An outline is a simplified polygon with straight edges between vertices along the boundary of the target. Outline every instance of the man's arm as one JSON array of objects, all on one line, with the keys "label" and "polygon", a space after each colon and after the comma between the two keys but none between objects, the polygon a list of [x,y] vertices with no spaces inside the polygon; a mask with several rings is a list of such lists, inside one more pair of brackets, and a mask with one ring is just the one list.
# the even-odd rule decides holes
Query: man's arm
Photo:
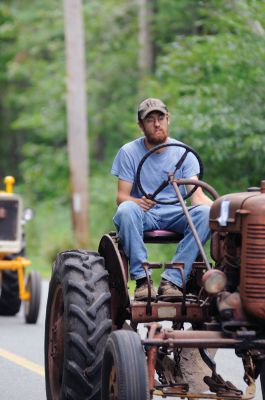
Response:
[{"label": "man's arm", "polygon": [[[207,195],[205,195],[201,187],[198,187],[191,197],[191,204],[194,205],[198,205],[203,204],[211,206],[213,202]],[[194,186],[192,185],[187,185],[187,187],[188,193]],[[194,179],[198,180],[198,176],[194,176],[189,179]]]},{"label": "man's arm", "polygon": [[125,201],[133,201],[141,207],[144,211],[148,211],[150,209],[156,204],[154,201],[150,200],[145,197],[137,198],[130,195],[132,188],[133,184],[130,182],[119,179],[118,180],[118,188],[116,200],[117,204],[118,205]]}]

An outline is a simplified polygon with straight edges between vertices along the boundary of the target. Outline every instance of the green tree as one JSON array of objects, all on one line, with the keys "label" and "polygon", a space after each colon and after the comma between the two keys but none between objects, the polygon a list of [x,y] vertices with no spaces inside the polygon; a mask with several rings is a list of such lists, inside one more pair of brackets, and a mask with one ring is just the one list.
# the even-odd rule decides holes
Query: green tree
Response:
[{"label": "green tree", "polygon": [[263,156],[265,148],[264,121],[264,92],[265,78],[263,73],[265,66],[265,36],[262,24],[265,8],[264,3],[243,1],[226,3],[219,1],[199,2],[195,11],[198,16],[196,23],[200,34],[176,35],[174,41],[166,45],[158,60],[156,74],[148,83],[155,94],[164,98],[169,104],[172,111],[171,133],[191,145],[200,152],[207,166],[207,176],[224,191],[230,190],[235,187],[244,189],[249,185],[257,185],[263,177]]},{"label": "green tree", "polygon": [[[19,150],[23,160],[19,165],[24,182],[28,183],[37,196],[58,195],[65,190],[65,181],[67,177],[67,169],[65,153],[65,96],[63,31],[62,10],[55,6],[54,2],[50,0],[44,4],[38,0],[29,7],[29,2],[13,1],[8,10],[10,18],[13,22],[13,29],[15,33],[11,44],[5,43],[3,50],[4,54],[10,53],[9,61],[6,67],[6,81],[7,89],[5,95],[5,101],[11,114],[10,122],[7,128],[9,134],[19,136],[21,143]],[[7,22],[1,25],[2,30],[6,29]]]},{"label": "green tree", "polygon": [[[264,132],[264,13],[264,2],[252,0],[241,0],[226,2],[219,0],[204,1],[186,0],[153,0],[151,31],[156,57],[156,69],[141,81],[138,66],[138,10],[136,1],[108,0],[101,2],[92,0],[84,4],[87,57],[88,107],[92,174],[108,170],[112,159],[119,146],[139,134],[136,128],[136,105],[142,96],[160,96],[168,103],[172,113],[171,133],[182,140],[188,142],[201,153],[206,164],[207,175],[213,184],[219,180],[224,182],[224,190],[258,183],[263,174]],[[0,146],[0,168],[3,173],[7,165],[16,174],[20,171],[22,180],[28,184],[38,198],[57,197],[67,199],[68,173],[66,150],[65,93],[65,63],[62,7],[54,0],[41,1],[13,0],[0,7],[0,28],[1,48],[0,77],[1,93],[0,97],[1,135],[4,139]],[[146,89],[139,94],[139,87]]]}]

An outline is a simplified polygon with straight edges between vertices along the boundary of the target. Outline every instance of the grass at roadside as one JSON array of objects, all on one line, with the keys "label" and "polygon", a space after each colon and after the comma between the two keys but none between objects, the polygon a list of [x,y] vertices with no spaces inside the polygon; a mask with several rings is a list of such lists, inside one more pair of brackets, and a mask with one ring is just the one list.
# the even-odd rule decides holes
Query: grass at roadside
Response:
[{"label": "grass at roadside", "polygon": [[43,278],[49,278],[51,273],[52,264],[57,253],[65,249],[73,247],[73,243],[71,230],[70,213],[69,208],[54,201],[50,201],[48,202],[43,202],[33,207],[35,211],[35,218],[27,224],[26,229],[27,250],[26,254],[32,263],[30,268],[38,270],[41,274]]},{"label": "grass at roadside", "polygon": [[[40,271],[43,278],[49,278],[51,273],[52,264],[57,254],[64,250],[77,247],[74,240],[72,228],[70,204],[60,199],[54,199],[37,202],[32,202],[24,196],[24,204],[33,208],[35,212],[35,218],[26,225],[26,230],[27,250],[26,255],[32,262],[31,268]],[[103,234],[115,229],[112,221],[112,217],[115,211],[115,200],[116,182],[115,178],[109,177],[93,176],[90,180],[90,202],[89,213],[90,239],[86,248],[92,251],[97,251],[99,241]]]}]

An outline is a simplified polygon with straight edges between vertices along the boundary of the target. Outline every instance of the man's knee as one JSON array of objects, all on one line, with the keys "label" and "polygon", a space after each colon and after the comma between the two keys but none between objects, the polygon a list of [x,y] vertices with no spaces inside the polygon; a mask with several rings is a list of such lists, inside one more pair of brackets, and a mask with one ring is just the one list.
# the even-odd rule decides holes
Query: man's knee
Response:
[{"label": "man's knee", "polygon": [[193,219],[197,219],[202,222],[209,224],[209,220],[210,208],[208,205],[198,205],[193,209],[191,214]]},{"label": "man's knee", "polygon": [[210,236],[209,218],[210,208],[208,205],[199,205],[192,210],[192,214],[191,217],[193,222],[202,241],[208,240]]},{"label": "man's knee", "polygon": [[210,207],[211,206],[205,205],[200,205],[199,208],[200,206],[200,211],[203,219],[209,223]]},{"label": "man's knee", "polygon": [[125,201],[120,204],[114,217],[114,222],[119,225],[120,225],[121,221],[125,222],[128,221],[128,222],[136,217],[141,215],[141,209],[135,202],[131,201]]}]

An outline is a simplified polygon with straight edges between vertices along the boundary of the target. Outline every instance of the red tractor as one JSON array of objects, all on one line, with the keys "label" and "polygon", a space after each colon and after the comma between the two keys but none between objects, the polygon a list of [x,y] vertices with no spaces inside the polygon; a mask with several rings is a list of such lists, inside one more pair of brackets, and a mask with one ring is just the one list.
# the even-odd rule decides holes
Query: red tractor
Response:
[{"label": "red tractor", "polygon": [[[261,375],[261,385],[264,386],[265,330],[265,181],[261,182],[260,188],[250,188],[246,192],[230,194],[219,197],[213,188],[202,181],[202,163],[196,152],[184,145],[186,154],[190,151],[197,156],[201,169],[199,180],[175,180],[172,174],[153,192],[153,197],[168,184],[173,185],[176,193],[176,202],[180,202],[189,222],[200,251],[200,256],[194,264],[189,281],[183,287],[183,298],[164,299],[160,297],[151,302],[151,287],[149,282],[149,299],[143,302],[131,300],[128,289],[128,263],[117,233],[103,235],[97,252],[82,250],[70,250],[60,253],[55,260],[48,296],[45,332],[45,353],[46,391],[48,400],[84,399],[88,400],[149,400],[154,396],[178,398],[229,399],[255,399],[255,380]],[[195,185],[193,191],[199,186],[208,191],[215,199],[210,211],[211,245],[211,255],[214,265],[209,262],[190,218],[186,204],[179,189],[179,185]],[[233,348],[236,356],[242,359],[245,373],[243,378],[247,385],[245,394],[219,375],[210,349]],[[186,349],[196,349],[209,369],[211,375],[202,377],[209,390],[201,392],[191,387],[181,372],[186,359],[180,356]],[[181,234],[168,231],[145,232],[145,242],[160,243],[177,242]],[[144,195],[148,195],[141,184],[141,171],[147,158],[166,144],[155,148],[144,157],[139,165],[137,176],[138,186]],[[148,268],[159,268],[162,264],[145,262],[143,267],[148,277]],[[164,268],[177,268],[183,271],[183,263],[167,263]],[[146,337],[139,337],[139,326],[146,325]],[[170,327],[166,328],[162,321],[169,321]]]}]

